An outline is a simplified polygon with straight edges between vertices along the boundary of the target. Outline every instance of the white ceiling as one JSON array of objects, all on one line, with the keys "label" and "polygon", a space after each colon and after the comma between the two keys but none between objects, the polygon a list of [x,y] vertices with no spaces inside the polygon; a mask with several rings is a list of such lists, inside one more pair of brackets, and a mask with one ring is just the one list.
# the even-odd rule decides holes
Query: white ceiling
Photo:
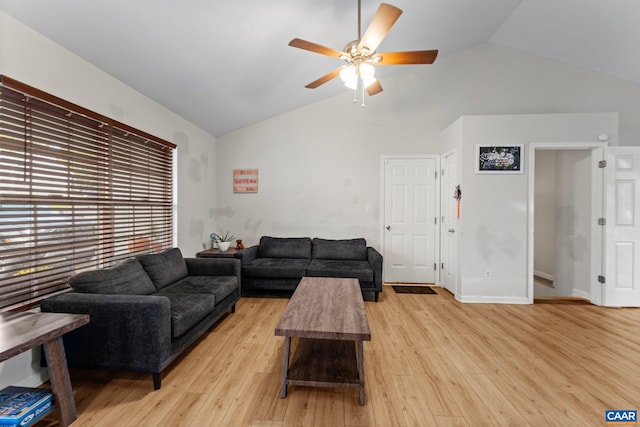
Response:
[{"label": "white ceiling", "polygon": [[[0,0],[0,9],[152,99],[216,136],[224,134],[348,90],[336,79],[312,91],[303,86],[342,64],[338,60],[286,46],[292,38],[297,37],[341,50],[346,43],[357,37],[357,0],[54,0]],[[481,43],[491,42],[624,79],[640,84],[640,0],[386,0],[405,11],[377,51],[439,49],[441,57]],[[377,9],[380,0],[362,0],[363,32]],[[409,66],[377,67],[384,88],[384,77]],[[413,67],[437,67],[437,59],[435,65],[418,65]]]}]

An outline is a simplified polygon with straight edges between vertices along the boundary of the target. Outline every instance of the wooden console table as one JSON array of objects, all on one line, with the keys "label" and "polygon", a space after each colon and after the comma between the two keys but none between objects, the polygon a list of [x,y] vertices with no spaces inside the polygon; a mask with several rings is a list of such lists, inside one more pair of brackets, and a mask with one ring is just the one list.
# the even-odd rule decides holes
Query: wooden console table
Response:
[{"label": "wooden console table", "polygon": [[19,312],[21,313],[0,313],[0,362],[10,358],[39,345],[43,344],[48,367],[54,400],[60,419],[60,425],[69,426],[77,417],[62,339],[64,334],[89,323],[89,315],[81,314]]},{"label": "wooden console table", "polygon": [[216,248],[212,249],[209,249],[201,251],[196,254],[196,257],[201,258],[236,258],[240,257],[242,250],[238,250],[234,248],[230,248],[226,251],[223,252]]}]

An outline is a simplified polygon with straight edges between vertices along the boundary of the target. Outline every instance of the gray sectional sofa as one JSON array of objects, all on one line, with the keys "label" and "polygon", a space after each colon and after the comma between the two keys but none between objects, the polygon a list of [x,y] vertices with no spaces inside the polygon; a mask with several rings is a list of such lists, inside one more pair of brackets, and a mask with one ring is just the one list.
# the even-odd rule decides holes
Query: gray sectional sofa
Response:
[{"label": "gray sectional sofa", "polygon": [[239,259],[183,258],[179,249],[173,248],[160,253],[143,255],[112,268],[83,272],[69,279],[72,291],[41,301],[41,311],[48,312],[83,313],[90,315],[90,324],[65,335],[63,339],[68,363],[70,367],[139,371],[153,373],[154,389],[160,389],[162,370],[228,311],[234,312],[236,303],[240,297],[241,264]]},{"label": "gray sectional sofa", "polygon": [[258,244],[242,250],[242,289],[267,290],[295,290],[302,277],[331,277],[358,278],[363,292],[373,292],[376,303],[382,288],[382,255],[375,249],[367,246],[365,238],[337,240],[304,237],[300,238],[282,238],[263,236]]}]

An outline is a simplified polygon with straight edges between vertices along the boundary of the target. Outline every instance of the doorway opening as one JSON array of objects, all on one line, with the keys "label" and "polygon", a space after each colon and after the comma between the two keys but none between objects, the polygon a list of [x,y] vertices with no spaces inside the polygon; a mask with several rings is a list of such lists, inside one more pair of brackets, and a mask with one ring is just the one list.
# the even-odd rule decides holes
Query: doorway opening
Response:
[{"label": "doorway opening", "polygon": [[581,299],[590,300],[589,274],[590,270],[590,247],[591,191],[585,191],[583,183],[591,181],[591,150],[583,149],[574,150],[535,150],[535,165],[534,224],[535,229],[534,254],[534,303],[546,299],[560,300]]},{"label": "doorway opening", "polygon": [[528,298],[530,303],[548,300],[585,300],[599,305],[601,293],[597,278],[603,267],[603,227],[598,225],[598,218],[602,217],[603,175],[598,163],[604,157],[604,145],[589,143],[553,144],[545,143],[532,143],[530,153],[529,235],[528,286]]}]

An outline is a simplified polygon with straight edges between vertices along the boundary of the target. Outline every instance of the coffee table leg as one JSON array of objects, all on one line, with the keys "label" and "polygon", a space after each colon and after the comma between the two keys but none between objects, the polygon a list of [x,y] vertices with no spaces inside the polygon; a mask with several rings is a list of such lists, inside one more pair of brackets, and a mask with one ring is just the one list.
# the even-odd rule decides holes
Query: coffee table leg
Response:
[{"label": "coffee table leg", "polygon": [[360,340],[356,342],[357,347],[356,351],[359,380],[360,385],[359,390],[359,401],[360,405],[364,405],[365,403],[364,374],[364,361],[363,346],[363,342],[364,341]]},{"label": "coffee table leg", "polygon": [[281,395],[282,399],[286,398],[287,390],[287,382],[289,362],[291,339],[290,335],[285,338],[284,358],[282,378]]}]

